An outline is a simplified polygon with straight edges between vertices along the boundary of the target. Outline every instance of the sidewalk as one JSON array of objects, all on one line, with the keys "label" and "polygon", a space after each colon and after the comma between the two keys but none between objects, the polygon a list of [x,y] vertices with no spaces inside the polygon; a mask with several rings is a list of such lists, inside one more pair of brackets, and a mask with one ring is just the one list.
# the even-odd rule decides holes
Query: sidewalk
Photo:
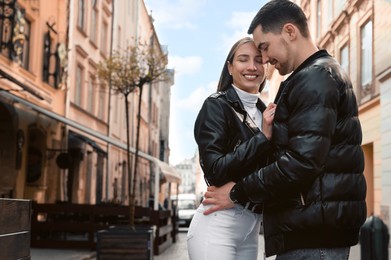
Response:
[{"label": "sidewalk", "polygon": [[[80,250],[51,249],[45,249],[31,248],[31,259],[34,260],[96,260],[96,251]],[[171,246],[161,254],[157,256],[154,256],[154,260],[188,260],[187,248],[186,241],[186,230],[181,230],[178,235],[178,241]],[[351,248],[349,260],[360,260],[360,245],[357,245]],[[263,260],[265,259],[263,254],[264,250],[264,243],[262,234],[259,238],[259,251],[258,260]],[[276,257],[270,257],[266,260],[274,260]]]},{"label": "sidewalk", "polygon": [[95,251],[70,249],[69,250],[63,249],[51,249],[35,248],[31,248],[31,260],[91,260],[96,259],[96,253]]}]

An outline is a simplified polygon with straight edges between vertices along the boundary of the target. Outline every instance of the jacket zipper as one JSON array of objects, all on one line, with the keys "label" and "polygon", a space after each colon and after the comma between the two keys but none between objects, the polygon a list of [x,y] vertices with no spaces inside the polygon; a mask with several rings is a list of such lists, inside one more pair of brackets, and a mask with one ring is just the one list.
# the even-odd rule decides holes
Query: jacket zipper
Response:
[{"label": "jacket zipper", "polygon": [[301,192],[300,195],[300,199],[303,206],[305,206],[306,205],[304,199],[303,195],[302,194]]},{"label": "jacket zipper", "polygon": [[236,150],[241,143],[241,142],[240,138],[234,147],[233,151],[237,151]]}]

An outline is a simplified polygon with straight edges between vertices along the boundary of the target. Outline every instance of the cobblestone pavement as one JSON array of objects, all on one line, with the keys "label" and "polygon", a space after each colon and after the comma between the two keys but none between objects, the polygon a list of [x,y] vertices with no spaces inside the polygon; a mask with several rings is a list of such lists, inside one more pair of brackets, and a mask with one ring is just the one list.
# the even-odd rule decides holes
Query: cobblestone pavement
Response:
[{"label": "cobblestone pavement", "polygon": [[[65,250],[45,249],[41,249],[31,248],[31,259],[34,260],[92,260],[96,259],[96,253],[86,250]],[[180,228],[177,242],[175,243],[159,255],[158,256],[154,256],[154,260],[190,260],[187,253],[186,236],[187,232],[187,228]],[[350,254],[349,260],[360,260],[360,246],[358,245],[351,249]],[[260,235],[259,244],[259,253],[258,260],[263,260],[265,259],[263,255],[264,249],[263,235]],[[270,257],[266,260],[274,260],[274,257]]]},{"label": "cobblestone pavement", "polygon": [[[189,258],[187,252],[186,238],[187,228],[180,228],[180,231],[178,235],[178,241],[160,255],[154,257],[154,260],[189,260]],[[263,252],[264,252],[263,247],[264,249],[263,240],[263,236],[261,235],[259,240],[260,240],[259,246],[260,245],[259,251],[258,260],[260,260],[264,259]],[[275,258],[267,258],[267,260],[271,260]]]},{"label": "cobblestone pavement", "polygon": [[[181,228],[178,237],[178,241],[166,250],[160,255],[154,257],[154,260],[190,260],[187,253],[186,238],[187,228]],[[351,248],[349,260],[360,260],[360,248],[358,244],[357,246]],[[264,242],[263,235],[260,235],[259,242],[259,249],[258,260],[264,260]],[[265,260],[274,260],[276,257],[269,257]]]}]

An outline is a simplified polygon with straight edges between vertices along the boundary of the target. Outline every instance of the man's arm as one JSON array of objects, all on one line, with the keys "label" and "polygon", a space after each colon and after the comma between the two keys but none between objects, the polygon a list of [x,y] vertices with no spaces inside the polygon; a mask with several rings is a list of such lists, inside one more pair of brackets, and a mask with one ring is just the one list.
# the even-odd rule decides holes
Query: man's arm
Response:
[{"label": "man's arm", "polygon": [[[297,195],[301,188],[308,185],[321,173],[328,154],[332,134],[335,128],[337,115],[336,111],[339,98],[335,83],[326,70],[319,67],[313,67],[310,72],[307,71],[306,76],[300,75],[299,80],[296,79],[295,88],[289,95],[288,99],[289,105],[289,116],[285,115],[279,120],[287,120],[286,133],[283,128],[280,136],[277,137],[273,132],[274,137],[280,138],[282,151],[276,161],[269,165],[260,169],[237,182],[238,192],[239,196],[245,196],[251,201],[255,203],[261,203],[268,199],[279,197],[279,199],[288,198]],[[204,213],[209,214],[217,209],[223,209],[228,207],[229,191],[227,187],[221,189],[213,189],[213,193],[208,194],[214,199],[215,206]],[[313,73],[317,74],[316,77],[307,77]],[[284,140],[285,136],[289,136],[289,140]]]},{"label": "man's arm", "polygon": [[235,184],[234,182],[230,182],[220,187],[211,186],[210,185],[204,195],[205,198],[202,203],[206,205],[212,204],[213,206],[208,209],[203,213],[207,215],[214,212],[219,210],[228,209],[234,207],[234,203],[230,198],[230,192],[232,188]]},{"label": "man's arm", "polygon": [[[228,209],[233,207],[235,202],[247,201],[244,191],[238,190],[242,187],[239,186],[234,190],[235,182],[230,182],[220,187],[209,186],[206,193],[204,195],[205,198],[203,202],[204,205],[212,204],[213,206],[204,212],[205,216],[219,210]],[[272,134],[271,131],[272,122],[273,122],[276,105],[271,103],[263,113],[263,130],[267,132],[266,136],[270,139]]]}]

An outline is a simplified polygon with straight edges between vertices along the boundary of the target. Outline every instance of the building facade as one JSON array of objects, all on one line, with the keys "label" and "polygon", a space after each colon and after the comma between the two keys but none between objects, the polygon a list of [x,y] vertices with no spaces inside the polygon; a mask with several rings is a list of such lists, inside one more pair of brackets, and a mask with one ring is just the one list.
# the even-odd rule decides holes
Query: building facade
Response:
[{"label": "building facade", "polygon": [[64,0],[46,2],[40,1],[14,1],[3,1],[0,6],[2,15],[0,24],[1,28],[0,81],[0,115],[1,119],[0,144],[1,149],[0,162],[0,197],[9,197],[33,199],[39,202],[50,200],[57,195],[57,189],[59,184],[55,179],[63,173],[56,163],[55,152],[64,148],[64,126],[58,121],[53,119],[53,115],[65,115],[67,55],[66,51],[68,2]]},{"label": "building facade", "polygon": [[[363,135],[362,145],[365,156],[365,175],[367,183],[367,200],[368,215],[377,215],[382,217],[386,224],[390,227],[390,217],[389,213],[391,202],[390,142],[388,137],[391,129],[389,117],[391,62],[391,52],[388,47],[391,37],[389,31],[391,27],[391,2],[384,0],[351,0],[347,1],[327,0],[296,0],[295,2],[302,7],[308,19],[311,33],[320,49],[325,49],[340,62],[342,66],[350,75],[359,104],[359,117],[362,125]],[[273,74],[272,80],[275,90],[282,78]]]},{"label": "building facade", "polygon": [[192,158],[183,159],[185,160],[174,166],[181,175],[181,185],[179,188],[179,193],[191,193],[195,194],[201,198],[207,189],[207,186],[204,178],[204,174],[199,163],[199,154],[197,150]]},{"label": "building facade", "polygon": [[168,132],[170,88],[173,83],[173,71],[166,69],[171,80],[145,84],[141,96],[139,138],[137,132],[138,102],[140,95],[140,88],[129,95],[129,128],[131,160],[127,161],[126,128],[124,98],[114,93],[107,82],[98,78],[97,73],[99,65],[112,55],[113,51],[123,49],[129,46],[146,45],[161,53],[166,53],[168,49],[160,44],[152,20],[142,0],[132,1],[92,0],[21,1],[11,0],[0,4],[3,15],[0,19],[2,41],[0,59],[0,117],[2,121],[0,135],[0,197],[32,199],[40,203],[68,202],[81,204],[114,203],[127,204],[130,184],[135,167],[135,148],[139,139],[139,160],[137,166],[136,200],[138,206],[148,206],[150,195],[164,201],[163,188],[173,182],[179,185],[180,179],[174,169],[167,164],[169,153]]}]

